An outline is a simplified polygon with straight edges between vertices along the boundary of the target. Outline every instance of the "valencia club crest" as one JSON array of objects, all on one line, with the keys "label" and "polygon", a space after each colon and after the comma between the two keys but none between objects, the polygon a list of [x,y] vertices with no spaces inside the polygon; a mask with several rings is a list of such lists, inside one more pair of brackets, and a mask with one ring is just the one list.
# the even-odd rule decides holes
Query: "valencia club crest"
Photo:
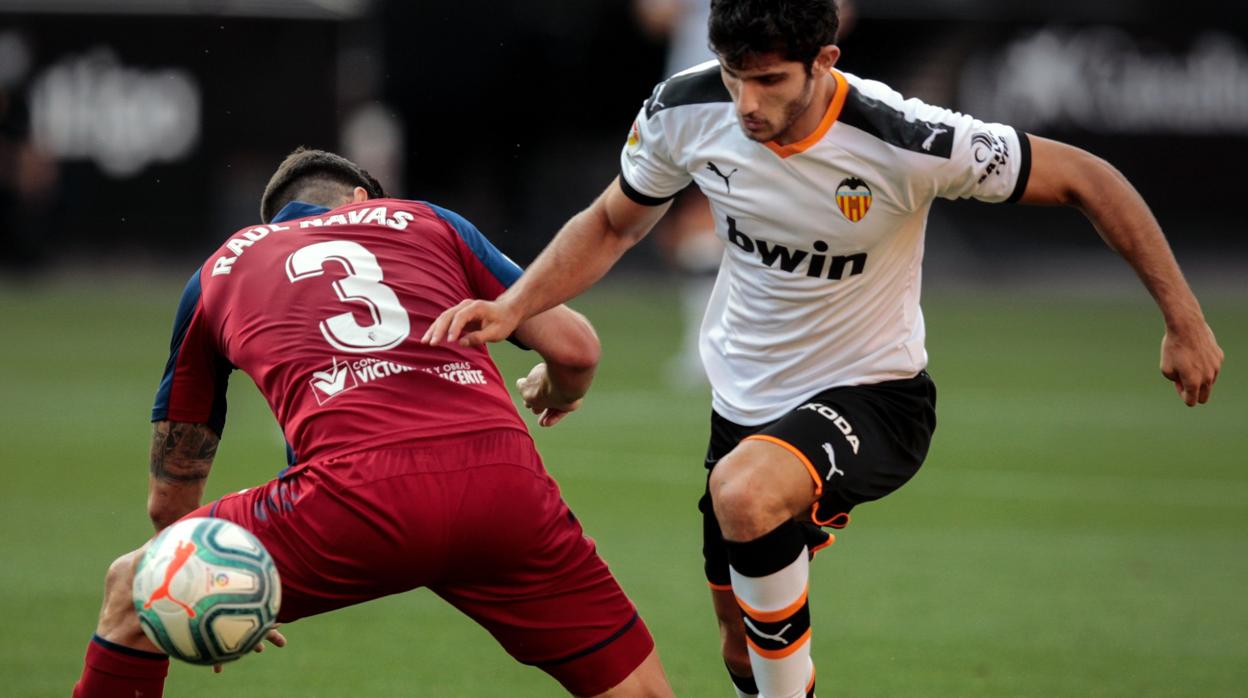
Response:
[{"label": "valencia club crest", "polygon": [[626,144],[626,149],[629,155],[634,155],[640,149],[641,143],[641,133],[638,122],[634,121],[630,129]]},{"label": "valencia club crest", "polygon": [[839,208],[845,217],[852,222],[858,222],[867,214],[872,202],[872,193],[870,187],[862,180],[856,177],[849,177],[840,182],[836,191],[836,200]]}]

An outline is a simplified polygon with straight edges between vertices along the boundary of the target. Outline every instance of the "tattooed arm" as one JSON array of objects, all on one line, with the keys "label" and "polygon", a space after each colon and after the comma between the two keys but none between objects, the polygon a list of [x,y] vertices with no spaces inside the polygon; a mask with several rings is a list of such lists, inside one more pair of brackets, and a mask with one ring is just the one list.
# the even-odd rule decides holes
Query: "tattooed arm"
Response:
[{"label": "tattooed arm", "polygon": [[148,513],[158,532],[199,506],[219,441],[219,436],[208,425],[166,421],[154,422],[150,458]]}]

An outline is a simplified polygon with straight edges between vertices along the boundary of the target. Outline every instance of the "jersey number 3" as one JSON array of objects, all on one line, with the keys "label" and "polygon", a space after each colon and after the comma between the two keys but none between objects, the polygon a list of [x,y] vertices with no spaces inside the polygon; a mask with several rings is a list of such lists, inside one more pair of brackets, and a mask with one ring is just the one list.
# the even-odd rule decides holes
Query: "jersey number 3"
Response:
[{"label": "jersey number 3", "polygon": [[325,263],[332,261],[341,265],[348,276],[333,282],[332,286],[340,300],[346,303],[357,303],[366,308],[373,321],[369,326],[361,326],[353,313],[347,312],[321,320],[319,327],[326,340],[335,348],[346,352],[363,353],[393,348],[407,338],[410,332],[409,317],[393,290],[383,283],[383,274],[376,257],[362,245],[351,241],[336,240],[313,244],[302,248],[291,254],[286,261],[286,272],[292,283],[323,275]]}]

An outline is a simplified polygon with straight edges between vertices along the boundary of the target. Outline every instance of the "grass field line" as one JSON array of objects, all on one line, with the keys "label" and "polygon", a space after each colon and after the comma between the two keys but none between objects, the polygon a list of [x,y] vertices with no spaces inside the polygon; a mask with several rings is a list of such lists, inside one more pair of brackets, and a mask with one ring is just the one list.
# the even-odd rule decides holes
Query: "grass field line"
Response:
[{"label": "grass field line", "polygon": [[[882,545],[890,549],[891,558],[872,560],[872,567],[902,569],[918,560],[944,558],[962,566],[981,560],[993,562],[985,569],[996,569],[1004,576],[1015,576],[1030,565],[1041,565],[1050,574],[1083,576],[1086,571],[1114,563],[1105,558],[1119,559],[1142,555],[1153,561],[1188,565],[1183,582],[1190,585],[1195,578],[1217,578],[1236,576],[1248,583],[1248,542],[1242,534],[1242,525],[1213,526],[1201,523],[1198,535],[1185,528],[1169,526],[1163,515],[1125,525],[1109,519],[1090,521],[1016,519],[1007,513],[987,521],[967,517],[966,509],[941,512],[918,511],[920,521],[907,511],[908,519],[897,518],[904,504],[893,503],[894,511],[879,511],[873,502],[855,510],[856,520],[838,536],[838,544],[853,540],[856,546]],[[1059,558],[1085,567],[1053,573],[1052,566]],[[1237,597],[1242,585],[1225,589]],[[1236,607],[1226,612],[1248,613],[1248,608]]]},{"label": "grass field line", "polygon": [[[605,482],[617,482],[684,485],[703,482],[705,470],[699,466],[696,460],[672,455],[630,452],[623,455],[619,452],[581,448],[561,448],[543,456],[551,470],[559,477],[570,477],[598,480]],[[575,469],[559,467],[573,462],[582,464]],[[619,466],[621,460],[626,462]]]},{"label": "grass field line", "polygon": [[1178,421],[1207,430],[1237,427],[1243,423],[1243,415],[1232,409],[1219,409],[1219,403],[1215,402],[1201,412],[1197,424],[1192,424],[1187,414],[1175,413],[1183,405],[1170,402],[1173,393],[1153,399],[1137,393],[1108,394],[1097,392],[1016,389],[1009,392],[988,393],[960,392],[942,402],[938,415],[960,422],[997,425],[1018,425],[1029,430],[1036,426],[1068,426],[1081,429],[1107,428],[1135,430],[1143,426],[1166,428]]},{"label": "grass field line", "polygon": [[610,386],[599,386],[591,389],[580,414],[600,420],[609,415],[611,420],[641,421],[649,425],[653,424],[656,413],[679,413],[697,421],[700,425],[705,424],[709,434],[710,404],[709,393],[642,389],[629,389]]},{"label": "grass field line", "polygon": [[1046,472],[1031,470],[998,470],[942,468],[938,466],[918,475],[924,493],[949,496],[1049,502],[1071,502],[1080,501],[1125,504],[1240,510],[1240,518],[1248,518],[1248,513],[1244,513],[1244,503],[1248,498],[1248,481],[1223,478],[1193,478],[1186,474],[1167,475],[1140,473],[1131,474]]}]

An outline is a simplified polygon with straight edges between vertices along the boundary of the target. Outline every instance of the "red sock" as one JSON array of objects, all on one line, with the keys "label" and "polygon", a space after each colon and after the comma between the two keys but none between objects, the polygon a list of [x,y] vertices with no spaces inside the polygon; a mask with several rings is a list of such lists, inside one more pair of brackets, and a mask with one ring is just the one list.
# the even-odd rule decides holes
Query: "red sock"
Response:
[{"label": "red sock", "polygon": [[137,650],[110,642],[94,635],[87,649],[82,676],[74,688],[71,698],[161,698],[170,660],[165,655]]}]

